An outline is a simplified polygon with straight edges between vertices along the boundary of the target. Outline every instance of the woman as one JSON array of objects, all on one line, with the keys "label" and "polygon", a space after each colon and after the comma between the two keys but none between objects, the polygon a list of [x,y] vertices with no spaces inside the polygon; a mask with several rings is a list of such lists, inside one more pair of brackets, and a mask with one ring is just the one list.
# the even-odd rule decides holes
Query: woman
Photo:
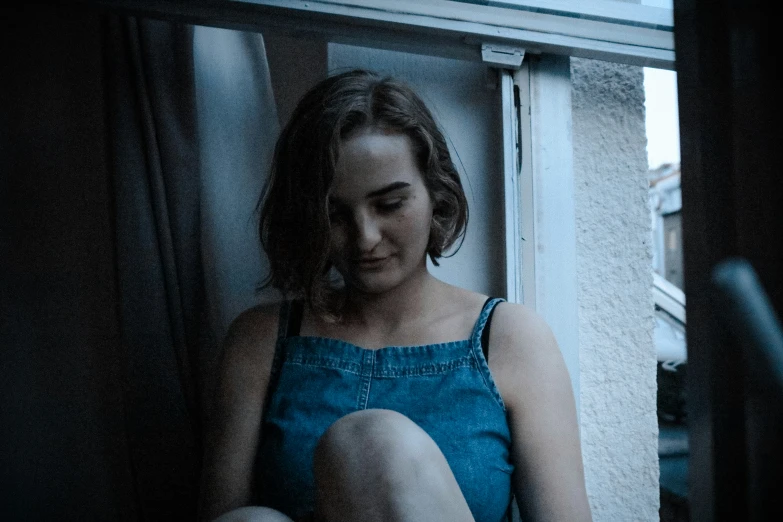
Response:
[{"label": "woman", "polygon": [[365,71],[354,71],[327,78],[303,97],[278,142],[260,223],[261,239],[270,259],[270,283],[294,299],[277,306],[249,309],[233,322],[225,345],[216,408],[218,419],[207,445],[201,507],[202,519],[276,521],[281,520],[371,521],[391,520],[506,521],[513,494],[525,520],[590,520],[573,395],[562,357],[548,326],[530,309],[443,283],[427,272],[427,255],[434,263],[464,235],[468,217],[466,198],[443,137],[426,106],[409,87]]}]

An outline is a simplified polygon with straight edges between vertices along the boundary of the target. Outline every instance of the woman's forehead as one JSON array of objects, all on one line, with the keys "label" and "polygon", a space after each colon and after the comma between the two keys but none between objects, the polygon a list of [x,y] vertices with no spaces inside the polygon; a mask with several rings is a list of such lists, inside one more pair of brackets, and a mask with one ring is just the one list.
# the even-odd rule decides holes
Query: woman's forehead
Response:
[{"label": "woman's forehead", "polygon": [[413,159],[413,146],[408,135],[388,129],[375,127],[364,127],[353,132],[340,142],[339,147],[338,168],[341,162],[367,161],[377,159],[387,160],[393,157]]},{"label": "woman's forehead", "polygon": [[353,133],[341,143],[331,191],[335,197],[362,197],[366,194],[380,189],[392,183],[399,182],[415,185],[423,178],[417,166],[410,139],[407,135],[378,129],[368,129]]}]

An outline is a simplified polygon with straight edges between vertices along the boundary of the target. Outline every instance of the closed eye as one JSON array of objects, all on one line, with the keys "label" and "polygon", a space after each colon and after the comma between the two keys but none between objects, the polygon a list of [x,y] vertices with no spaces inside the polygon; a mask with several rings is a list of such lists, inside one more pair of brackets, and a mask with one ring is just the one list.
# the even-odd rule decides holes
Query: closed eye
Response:
[{"label": "closed eye", "polygon": [[402,199],[395,199],[397,200],[379,202],[377,205],[378,210],[382,213],[390,213],[395,211],[399,209],[403,206],[404,200]]}]

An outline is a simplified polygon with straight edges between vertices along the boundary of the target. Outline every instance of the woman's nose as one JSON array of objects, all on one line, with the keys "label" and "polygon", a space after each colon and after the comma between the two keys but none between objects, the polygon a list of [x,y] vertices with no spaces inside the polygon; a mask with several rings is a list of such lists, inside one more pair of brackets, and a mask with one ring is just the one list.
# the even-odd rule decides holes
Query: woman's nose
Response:
[{"label": "woman's nose", "polygon": [[356,235],[357,249],[362,253],[369,252],[381,241],[381,233],[379,224],[376,220],[369,216],[360,216],[357,218]]}]

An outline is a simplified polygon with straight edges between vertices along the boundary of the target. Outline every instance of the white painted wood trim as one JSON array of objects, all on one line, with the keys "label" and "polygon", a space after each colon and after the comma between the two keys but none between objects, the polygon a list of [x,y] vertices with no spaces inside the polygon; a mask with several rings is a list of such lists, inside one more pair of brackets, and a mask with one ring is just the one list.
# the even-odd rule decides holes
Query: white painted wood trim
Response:
[{"label": "white painted wood trim", "polygon": [[[108,7],[128,14],[240,29],[261,31],[278,29],[298,37],[305,36],[322,38],[334,42],[481,61],[481,44],[491,43],[518,46],[532,53],[547,53],[573,56],[666,69],[674,69],[674,38],[671,29],[633,26],[613,20],[582,18],[578,12],[535,12],[513,8],[471,4],[446,0],[226,0],[222,2],[189,2],[185,0],[71,0],[72,3]],[[634,6],[641,10],[650,7]]]},{"label": "white painted wood trim", "polygon": [[499,70],[501,90],[501,102],[503,138],[504,201],[505,213],[505,237],[506,297],[508,301],[518,303],[522,302],[520,278],[520,225],[519,214],[520,206],[518,180],[519,173],[518,158],[518,126],[517,111],[514,101],[514,84],[512,72],[508,70]]},{"label": "white painted wood trim", "polygon": [[577,2],[570,0],[489,0],[486,5],[513,8],[526,11],[557,14],[561,16],[607,21],[624,25],[657,28],[671,31],[674,27],[673,9],[650,6],[612,0],[581,0]]},{"label": "white painted wood trim", "polygon": [[570,58],[561,56],[546,55],[530,63],[531,148],[532,152],[533,246],[535,269],[535,309],[549,324],[562,351],[571,379],[578,407],[579,401],[579,341],[574,172],[572,132]]},{"label": "white painted wood trim", "polygon": [[520,286],[521,302],[536,310],[535,234],[534,225],[535,217],[534,208],[533,185],[532,143],[531,132],[530,60],[523,62],[523,67],[514,73],[514,84],[519,91],[519,97],[520,105],[517,111],[519,134],[520,157],[518,189],[519,193],[520,243],[518,264],[520,275]]}]

